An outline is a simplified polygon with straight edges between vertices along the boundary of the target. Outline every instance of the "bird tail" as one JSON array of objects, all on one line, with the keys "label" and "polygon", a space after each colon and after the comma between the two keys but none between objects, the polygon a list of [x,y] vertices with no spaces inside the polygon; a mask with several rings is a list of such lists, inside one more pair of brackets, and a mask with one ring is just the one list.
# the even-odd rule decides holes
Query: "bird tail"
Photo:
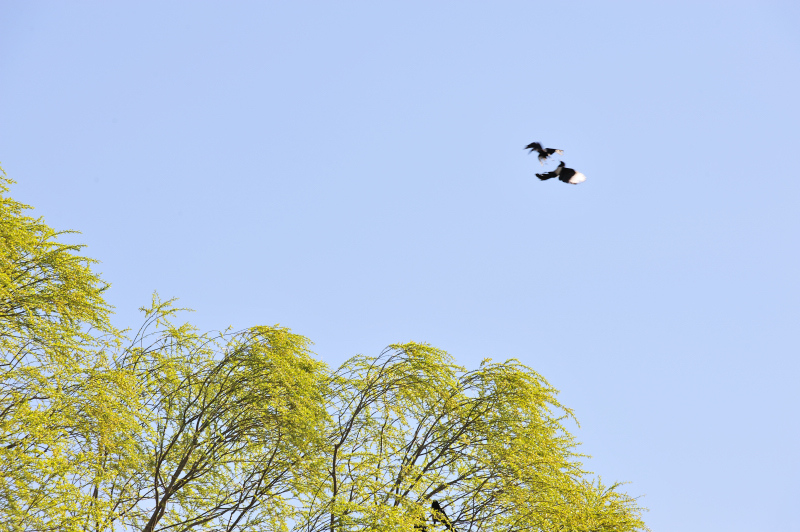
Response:
[{"label": "bird tail", "polygon": [[543,181],[546,180],[556,177],[556,174],[553,172],[547,172],[545,173],[537,173],[536,175],[539,179]]},{"label": "bird tail", "polygon": [[578,184],[583,182],[586,180],[586,176],[583,174],[579,172],[574,172],[576,173],[572,176],[570,178],[567,182],[570,184]]}]

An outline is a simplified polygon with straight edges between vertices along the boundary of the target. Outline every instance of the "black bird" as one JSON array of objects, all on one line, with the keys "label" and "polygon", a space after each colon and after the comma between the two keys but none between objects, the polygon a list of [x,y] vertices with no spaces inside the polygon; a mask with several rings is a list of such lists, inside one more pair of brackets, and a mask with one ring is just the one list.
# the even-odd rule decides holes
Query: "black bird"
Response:
[{"label": "black bird", "polygon": [[433,515],[432,519],[434,526],[440,522],[444,524],[450,532],[454,532],[453,526],[451,522],[440,505],[438,501],[433,500],[431,506]]},{"label": "black bird", "polygon": [[583,182],[587,179],[585,175],[570,168],[566,168],[562,160],[554,171],[542,173],[537,173],[536,176],[542,181],[557,177],[561,182],[572,184],[578,184]]},{"label": "black bird", "polygon": [[547,148],[543,148],[539,142],[533,142],[528,145],[524,148],[531,151],[528,153],[538,152],[538,159],[542,165],[553,153],[563,154],[563,150],[557,149]]}]

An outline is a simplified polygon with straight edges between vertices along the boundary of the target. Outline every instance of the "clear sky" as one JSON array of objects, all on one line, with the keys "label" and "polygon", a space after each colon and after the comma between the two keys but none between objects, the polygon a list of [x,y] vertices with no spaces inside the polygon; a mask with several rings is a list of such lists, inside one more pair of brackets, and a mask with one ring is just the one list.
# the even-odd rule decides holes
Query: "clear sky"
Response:
[{"label": "clear sky", "polygon": [[[589,468],[608,481],[623,480],[651,511],[644,517],[654,531],[798,531],[797,505],[800,498],[800,349],[800,180],[800,5],[790,1],[470,2],[137,2],[1,2],[0,7],[0,161],[15,184],[10,196],[30,205],[54,228],[80,230],[85,254],[100,260],[118,327],[136,327],[153,290],[197,311],[187,317],[203,330],[280,323],[313,340],[319,357],[334,366],[356,353],[376,355],[389,343],[423,340],[448,351],[462,364],[474,368],[482,358],[518,358],[547,377],[577,414]],[[565,151],[563,161],[589,178],[578,187],[534,178],[541,167],[522,147],[534,140]]]}]

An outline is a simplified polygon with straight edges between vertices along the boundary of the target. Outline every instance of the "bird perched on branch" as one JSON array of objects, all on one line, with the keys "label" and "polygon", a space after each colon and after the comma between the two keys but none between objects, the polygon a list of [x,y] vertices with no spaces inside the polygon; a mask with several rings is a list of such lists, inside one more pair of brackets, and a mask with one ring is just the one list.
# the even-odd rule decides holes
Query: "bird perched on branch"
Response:
[{"label": "bird perched on branch", "polygon": [[563,150],[557,149],[547,148],[543,148],[539,142],[533,142],[528,145],[524,148],[531,151],[528,153],[538,152],[538,158],[539,162],[543,165],[545,160],[547,160],[553,153],[563,154]]},{"label": "bird perched on branch", "polygon": [[578,184],[583,182],[587,179],[585,175],[570,168],[565,167],[564,161],[560,161],[558,167],[553,171],[542,173],[537,173],[536,176],[541,180],[547,180],[556,177],[562,182],[572,184]]},{"label": "bird perched on branch", "polygon": [[438,501],[433,500],[431,506],[433,513],[432,519],[434,526],[440,522],[445,525],[450,532],[454,532],[453,526],[451,522],[440,505]]}]

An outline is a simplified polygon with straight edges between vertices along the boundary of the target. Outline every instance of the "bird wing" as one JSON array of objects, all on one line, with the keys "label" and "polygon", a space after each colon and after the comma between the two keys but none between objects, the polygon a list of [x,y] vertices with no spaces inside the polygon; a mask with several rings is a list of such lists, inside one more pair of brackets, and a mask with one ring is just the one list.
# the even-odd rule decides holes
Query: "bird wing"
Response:
[{"label": "bird wing", "polygon": [[531,143],[524,148],[533,151],[541,151],[542,147],[540,143],[538,142],[533,142]]}]

